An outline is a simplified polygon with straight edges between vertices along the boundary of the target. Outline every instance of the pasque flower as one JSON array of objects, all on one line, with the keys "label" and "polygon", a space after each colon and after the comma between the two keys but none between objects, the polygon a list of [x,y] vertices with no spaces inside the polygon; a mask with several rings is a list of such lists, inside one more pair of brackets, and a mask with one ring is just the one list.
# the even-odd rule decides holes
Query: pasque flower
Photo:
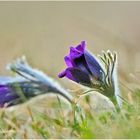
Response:
[{"label": "pasque flower", "polygon": [[72,102],[72,98],[67,91],[62,88],[57,82],[50,77],[43,73],[43,72],[33,68],[28,64],[24,56],[22,58],[15,61],[9,64],[8,64],[7,68],[11,71],[13,71],[16,75],[17,76],[10,77],[4,76],[0,76],[0,107],[16,105],[17,104],[22,103],[38,95],[47,93],[52,92],[50,93],[55,93],[62,96],[70,102]]},{"label": "pasque flower", "polygon": [[99,56],[100,58],[100,60],[97,58],[87,50],[86,49],[86,45],[85,41],[82,41],[80,44],[75,47],[70,47],[70,51],[69,54],[64,57],[65,62],[67,66],[67,68],[58,75],[60,77],[58,78],[66,77],[69,79],[85,86],[87,86],[103,94],[111,99],[114,103],[119,105],[119,108],[121,105],[120,94],[118,86],[117,78],[117,74],[116,70],[117,57],[116,53],[112,53],[109,51],[106,52],[108,53],[103,52],[103,56]]},{"label": "pasque flower", "polygon": [[34,82],[30,82],[30,81],[22,77],[2,77],[1,75],[0,80],[0,107],[4,107],[5,105],[5,107],[10,106],[21,103],[32,97],[36,95],[37,91],[39,94],[39,86],[38,84]]},{"label": "pasque flower", "polygon": [[[5,103],[9,103],[12,104],[12,103],[9,102],[16,99],[18,96],[16,94],[12,93],[13,91],[8,87],[4,85],[0,85],[0,107],[4,107],[4,105],[7,106],[8,104],[7,105]],[[12,94],[11,93],[12,93]]]},{"label": "pasque flower", "polygon": [[75,47],[70,47],[70,53],[64,57],[66,64],[69,67],[65,69],[67,70],[62,71],[59,75],[59,78],[61,78],[65,76],[70,79],[76,82],[87,86],[92,87],[93,82],[91,81],[99,81],[99,82],[104,80],[105,74],[104,76],[104,72],[102,68],[98,62],[85,48],[86,46],[85,41],[82,41],[78,46],[74,48]]}]

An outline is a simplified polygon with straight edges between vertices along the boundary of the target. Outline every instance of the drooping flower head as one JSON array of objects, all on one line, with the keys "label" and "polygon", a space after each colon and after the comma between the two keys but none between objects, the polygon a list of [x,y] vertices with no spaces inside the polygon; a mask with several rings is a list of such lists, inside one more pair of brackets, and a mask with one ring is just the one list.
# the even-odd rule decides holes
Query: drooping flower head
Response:
[{"label": "drooping flower head", "polygon": [[16,75],[17,76],[10,77],[4,76],[0,76],[0,107],[2,107],[7,106],[5,107],[11,106],[22,103],[38,95],[48,93],[50,92],[55,93],[62,96],[70,102],[72,102],[72,98],[70,94],[65,90],[54,80],[45,74],[43,72],[33,68],[28,64],[24,56],[22,58],[9,64],[8,67],[9,70],[14,72]]},{"label": "drooping flower head", "polygon": [[35,83],[36,82],[31,82],[28,80],[24,78],[19,76],[14,77],[10,77],[2,76],[0,78],[0,107],[4,107],[5,105],[5,107],[14,105],[27,101],[25,100],[33,97],[37,95],[37,93],[41,93],[42,92],[38,89],[40,88],[39,84]]},{"label": "drooping flower head", "polygon": [[70,47],[70,51],[69,54],[64,57],[65,62],[67,66],[67,68],[58,75],[60,77],[58,78],[66,77],[71,80],[83,85],[87,86],[96,90],[103,94],[112,99],[112,101],[118,103],[119,106],[121,106],[121,102],[119,97],[119,93],[117,79],[116,66],[117,56],[115,52],[114,54],[109,51],[107,53],[103,52],[103,56],[100,56],[101,61],[98,59],[87,50],[86,49],[86,45],[85,41],[82,41],[80,44],[75,47]]}]

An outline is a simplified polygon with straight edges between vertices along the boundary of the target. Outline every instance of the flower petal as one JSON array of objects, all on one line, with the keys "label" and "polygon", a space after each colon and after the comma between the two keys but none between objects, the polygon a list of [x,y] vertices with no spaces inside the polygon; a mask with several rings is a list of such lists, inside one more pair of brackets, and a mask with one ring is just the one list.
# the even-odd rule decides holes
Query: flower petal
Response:
[{"label": "flower petal", "polygon": [[87,51],[85,51],[84,56],[87,64],[89,68],[89,69],[93,75],[96,79],[101,79],[102,78],[103,70],[98,62],[93,55],[92,55]]},{"label": "flower petal", "polygon": [[7,104],[11,102],[12,103],[15,99],[19,97],[19,96],[13,93],[12,92],[12,91],[9,87],[4,85],[0,85],[0,107],[4,107],[4,104],[7,103]]},{"label": "flower petal", "polygon": [[88,74],[89,75],[91,75],[91,73],[87,65],[84,55],[80,56],[82,57],[77,58],[76,57],[73,61],[74,68],[75,67]]},{"label": "flower petal", "polygon": [[76,82],[86,86],[90,86],[91,88],[91,81],[89,76],[86,72],[82,71],[81,70],[77,68],[70,67],[68,68],[63,72],[60,74],[62,76],[58,76],[61,78],[65,76],[69,79]]},{"label": "flower petal", "polygon": [[[71,80],[75,81],[75,79],[71,73],[70,73],[68,69],[70,68],[70,67],[60,73],[58,75],[59,79],[60,78],[66,77],[65,76]],[[71,66],[71,68],[72,68],[72,67]]]},{"label": "flower petal", "polygon": [[81,41],[81,44],[80,44],[75,48],[82,53],[84,53],[85,48],[86,46],[86,42],[85,41]]},{"label": "flower petal", "polygon": [[65,56],[64,58],[65,62],[68,67],[73,67],[72,62],[73,61],[69,58],[71,57]]},{"label": "flower petal", "polygon": [[64,59],[68,67],[69,67],[73,66],[72,62],[73,60],[82,56],[84,52],[86,46],[84,45],[86,45],[84,40],[83,42],[82,40],[81,45],[80,43],[77,47],[73,48],[75,47],[70,47],[70,51],[68,55],[64,57]]},{"label": "flower petal", "polygon": [[76,49],[77,48],[71,47],[70,46],[70,51],[69,56],[71,60],[76,59],[74,58],[79,58],[83,53]]}]

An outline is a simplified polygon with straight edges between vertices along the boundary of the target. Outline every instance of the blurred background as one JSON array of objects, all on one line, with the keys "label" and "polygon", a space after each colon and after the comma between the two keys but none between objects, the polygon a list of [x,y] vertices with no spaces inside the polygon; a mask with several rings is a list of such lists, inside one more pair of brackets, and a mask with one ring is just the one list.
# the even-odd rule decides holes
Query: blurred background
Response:
[{"label": "blurred background", "polygon": [[118,55],[118,63],[119,77],[124,81],[130,84],[131,83],[139,85],[140,69],[140,46],[139,48],[140,40],[140,2],[96,2],[91,2],[0,2],[0,70],[0,74],[4,75],[8,74],[5,68],[6,64],[19,57],[24,54],[32,65],[42,70],[49,75],[55,78],[61,82],[66,86],[66,79],[58,79],[57,75],[65,66],[63,59],[64,55],[68,52],[70,45],[77,45],[80,41],[85,40],[87,41],[87,45],[89,50],[96,54],[101,53],[101,50],[108,50],[117,51]]}]

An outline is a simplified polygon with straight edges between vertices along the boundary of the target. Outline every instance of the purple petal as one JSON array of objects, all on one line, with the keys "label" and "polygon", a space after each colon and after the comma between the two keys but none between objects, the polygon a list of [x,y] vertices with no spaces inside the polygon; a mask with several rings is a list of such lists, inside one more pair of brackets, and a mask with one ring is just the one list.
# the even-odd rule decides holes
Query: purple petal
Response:
[{"label": "purple petal", "polygon": [[75,48],[74,47],[70,47],[70,51],[69,56],[71,60],[76,59],[74,58],[79,58],[83,53]]},{"label": "purple petal", "polygon": [[89,75],[91,74],[91,73],[87,65],[84,55],[80,56],[82,57],[77,58],[76,57],[73,61],[74,68],[75,67],[81,70],[82,71],[83,71]]},{"label": "purple petal", "polygon": [[11,92],[13,91],[8,87],[4,85],[0,85],[0,107],[4,107],[4,104],[7,103],[8,105],[8,103],[13,101],[14,100],[19,96]]},{"label": "purple petal", "polygon": [[65,77],[65,70],[61,72],[58,74],[58,77],[61,78]]},{"label": "purple petal", "polygon": [[64,77],[64,76],[71,80],[86,86],[91,86],[91,82],[90,77],[88,74],[83,71],[79,70],[81,69],[75,68],[70,67],[68,68],[58,76],[61,78]]},{"label": "purple petal", "polygon": [[74,48],[75,47],[70,47],[70,53],[64,58],[67,66],[69,67],[64,71],[59,74],[59,78],[65,77],[65,76],[71,80],[75,81],[75,82],[90,86],[91,86],[91,82],[90,77],[92,76],[96,79],[101,81],[102,79],[103,81],[104,72],[100,65],[94,56],[89,53],[89,52],[85,50],[86,45],[85,41],[82,41],[81,43]]},{"label": "purple petal", "polygon": [[68,55],[64,57],[65,63],[66,61],[66,65],[69,67],[73,67],[73,63],[74,59],[76,59],[82,56],[84,52],[86,46],[84,45],[86,45],[84,40],[83,42],[82,40],[81,45],[80,43],[77,47],[73,48],[75,47],[70,47],[70,51]]},{"label": "purple petal", "polygon": [[85,48],[86,46],[86,42],[85,41],[81,41],[81,44],[80,44],[75,48],[82,53],[84,53]]},{"label": "purple petal", "polygon": [[68,68],[60,73],[59,73],[58,77],[61,78],[65,77],[65,76],[71,80],[75,81],[74,77],[73,76],[69,71],[68,69],[70,69],[70,67]]},{"label": "purple petal", "polygon": [[100,65],[94,57],[95,56],[91,55],[88,51],[85,51],[84,56],[87,64],[89,68],[89,69],[95,78],[100,79],[102,75],[100,75],[104,73],[102,73],[103,71],[103,70]]},{"label": "purple petal", "polygon": [[68,67],[73,67],[71,59],[67,56],[64,57],[65,62]]}]

